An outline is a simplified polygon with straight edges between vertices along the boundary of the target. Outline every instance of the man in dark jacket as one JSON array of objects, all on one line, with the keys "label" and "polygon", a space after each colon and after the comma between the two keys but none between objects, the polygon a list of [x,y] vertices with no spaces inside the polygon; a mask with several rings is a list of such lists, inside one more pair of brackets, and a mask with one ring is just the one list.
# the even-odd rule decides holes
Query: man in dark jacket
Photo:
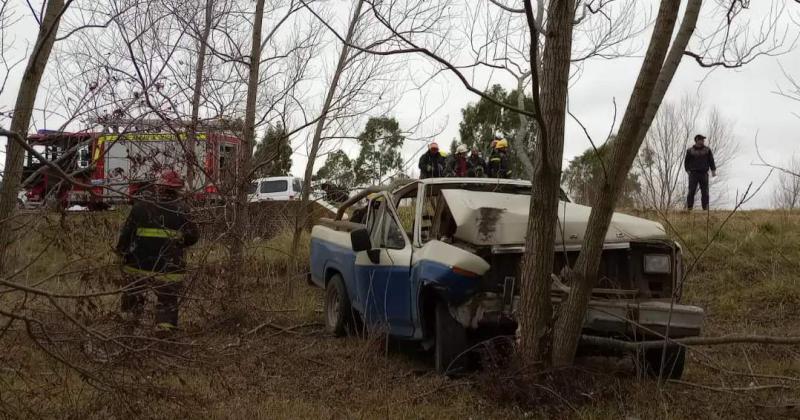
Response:
[{"label": "man in dark jacket", "polygon": [[136,200],[122,229],[116,249],[123,259],[123,271],[129,279],[129,283],[121,298],[121,311],[132,315],[134,321],[138,322],[144,307],[146,289],[152,288],[157,298],[155,322],[157,331],[167,332],[178,326],[178,301],[182,291],[185,271],[184,249],[196,243],[199,235],[197,227],[190,217],[186,204],[179,199],[179,192],[183,187],[183,181],[175,171],[167,170],[159,175],[154,185],[154,195],[145,200]]},{"label": "man in dark jacket", "polygon": [[422,179],[436,177],[441,177],[445,176],[446,164],[446,158],[444,154],[440,152],[438,144],[434,142],[429,145],[429,150],[419,159],[420,178]]},{"label": "man in dark jacket", "polygon": [[488,165],[489,178],[511,178],[511,172],[510,160],[508,154],[508,142],[504,138],[496,142],[494,147],[495,147],[490,156]]},{"label": "man in dark jacket", "polygon": [[701,193],[701,202],[703,210],[708,210],[709,204],[709,182],[708,171],[711,170],[712,176],[716,177],[716,167],[713,155],[711,149],[705,146],[705,136],[699,134],[694,137],[695,145],[687,150],[684,167],[688,175],[689,183],[687,202],[687,209],[692,210],[695,200],[696,192],[699,186]]},{"label": "man in dark jacket", "polygon": [[482,156],[481,156],[479,148],[477,146],[473,146],[469,157],[467,160],[468,166],[467,177],[486,177],[486,163]]}]

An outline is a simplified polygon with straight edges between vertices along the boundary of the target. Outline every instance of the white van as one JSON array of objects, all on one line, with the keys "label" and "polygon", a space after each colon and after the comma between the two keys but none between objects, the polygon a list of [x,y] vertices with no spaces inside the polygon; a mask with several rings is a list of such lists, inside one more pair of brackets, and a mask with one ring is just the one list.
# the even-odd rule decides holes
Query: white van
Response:
[{"label": "white van", "polygon": [[272,177],[256,179],[251,184],[250,190],[248,192],[248,200],[252,202],[272,200],[278,201],[295,200],[300,200],[302,188],[303,181],[299,178],[288,176]]}]

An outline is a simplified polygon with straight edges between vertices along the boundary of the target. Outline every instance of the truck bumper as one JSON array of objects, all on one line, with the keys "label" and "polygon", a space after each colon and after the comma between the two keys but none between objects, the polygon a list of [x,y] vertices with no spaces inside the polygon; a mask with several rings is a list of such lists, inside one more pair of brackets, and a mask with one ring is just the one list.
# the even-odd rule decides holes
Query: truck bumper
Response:
[{"label": "truck bumper", "polygon": [[[705,316],[702,308],[688,305],[672,304],[662,301],[604,300],[591,300],[584,322],[584,333],[603,336],[627,337],[632,339],[653,338],[667,335],[671,338],[691,337],[700,335]],[[519,302],[518,297],[515,297],[512,305],[505,304],[499,295],[487,293],[475,296],[460,306],[451,309],[452,315],[465,327],[475,329],[516,323],[516,312]],[[561,303],[561,298],[552,298],[553,304]]]}]

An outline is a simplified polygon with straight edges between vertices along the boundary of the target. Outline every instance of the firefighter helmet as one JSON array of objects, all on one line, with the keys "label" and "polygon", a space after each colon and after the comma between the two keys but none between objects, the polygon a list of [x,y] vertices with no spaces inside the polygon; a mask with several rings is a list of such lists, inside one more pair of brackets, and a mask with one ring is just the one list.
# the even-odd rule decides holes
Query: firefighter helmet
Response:
[{"label": "firefighter helmet", "polygon": [[184,188],[184,182],[180,175],[176,171],[172,170],[163,170],[159,175],[156,181],[156,185],[170,188],[179,189]]}]

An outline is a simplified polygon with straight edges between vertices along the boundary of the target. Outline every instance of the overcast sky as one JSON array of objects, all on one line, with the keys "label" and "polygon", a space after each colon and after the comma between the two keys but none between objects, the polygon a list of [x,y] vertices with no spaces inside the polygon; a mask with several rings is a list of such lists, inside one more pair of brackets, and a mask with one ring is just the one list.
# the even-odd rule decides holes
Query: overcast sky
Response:
[{"label": "overcast sky", "polygon": [[[770,170],[756,166],[755,143],[756,134],[763,157],[779,165],[800,151],[800,119],[792,113],[800,114],[800,104],[774,93],[779,87],[788,85],[780,67],[800,79],[800,47],[777,57],[761,57],[741,69],[718,69],[710,73],[685,57],[668,92],[667,101],[678,101],[684,94],[699,95],[707,109],[716,107],[735,124],[734,132],[740,144],[739,156],[725,168],[720,168],[727,178],[727,194],[731,197],[747,188],[748,183],[760,184]],[[587,61],[580,77],[571,88],[569,96],[571,110],[585,125],[595,141],[605,138],[612,122],[613,108],[612,101],[616,99],[618,114],[617,126],[625,107],[641,63],[641,56],[608,60],[599,59]],[[414,138],[436,135],[435,139],[445,146],[458,136],[458,125],[461,120],[460,110],[468,103],[477,101],[478,97],[467,91],[454,75],[444,72],[426,85],[423,91],[411,91],[403,97],[393,111],[404,127],[415,124],[424,105],[430,118],[414,131]],[[590,146],[582,130],[568,118],[564,164]],[[514,88],[511,79],[499,73],[478,72],[472,75],[476,87],[483,88],[495,83],[503,84],[509,91]],[[24,46],[35,39],[35,27],[27,19],[17,24],[13,32],[17,37],[17,46]],[[8,87],[0,99],[1,110],[12,108],[19,77],[13,73]],[[298,153],[294,155],[292,173],[301,174],[305,165],[303,138],[298,137],[293,144]],[[748,204],[749,208],[769,207],[773,186],[771,182]],[[782,0],[751,2],[750,18],[755,21],[769,13],[769,6]],[[412,156],[424,147],[424,141],[408,141],[402,152],[412,168],[416,169],[416,159]],[[714,27],[720,18],[711,15],[707,6],[698,25],[699,31]],[[341,147],[354,157],[358,147],[346,141]],[[800,5],[790,6],[792,14],[800,17]],[[643,46],[650,34],[646,31],[638,39]],[[642,10],[647,10],[654,0],[641,2]],[[346,16],[346,8],[342,6],[342,16]],[[4,151],[4,140],[0,140],[0,147]],[[433,66],[421,71],[432,72]],[[21,73],[22,65],[15,72]],[[791,29],[797,31],[800,25]]]},{"label": "overcast sky", "polygon": [[[781,164],[800,151],[800,119],[793,114],[800,114],[800,104],[777,94],[777,89],[789,86],[780,67],[800,78],[800,46],[777,57],[762,56],[742,68],[709,70],[701,67],[688,57],[684,59],[669,89],[666,101],[679,101],[683,95],[699,96],[706,110],[716,107],[734,126],[733,132],[740,146],[738,156],[720,171],[726,182],[711,193],[726,196],[718,205],[722,207],[732,206],[738,196],[753,182],[753,190],[766,179],[770,169],[754,165],[758,160],[755,151],[756,135],[762,155],[770,163]],[[616,100],[618,115],[616,123],[618,127],[642,61],[642,48],[637,57],[608,60],[598,59],[588,61],[569,93],[570,109],[585,125],[595,142],[603,140],[609,132]],[[428,86],[428,108],[441,107],[415,135],[420,136],[438,133],[436,140],[445,147],[458,135],[461,110],[467,103],[478,101],[478,97],[465,89],[455,75],[445,72],[439,75],[432,86]],[[568,118],[563,165],[591,146],[585,134],[575,122]],[[401,102],[395,111],[404,126],[416,124],[419,113],[419,96],[415,93]],[[483,88],[498,82],[509,90],[515,88],[513,80],[499,72],[490,73],[484,72],[473,74],[475,87]],[[752,3],[745,16],[758,25],[770,12],[772,6],[783,1],[761,1]],[[773,175],[763,189],[746,204],[747,209],[770,207],[775,176]],[[706,1],[698,26],[698,33],[706,33],[718,25],[720,16],[711,14],[716,2]],[[416,160],[412,157],[425,146],[422,142],[408,141],[404,148],[404,154],[412,171],[416,170]],[[294,157],[293,174],[302,173],[306,159],[300,153]],[[643,1],[640,6],[654,17],[656,1]],[[353,156],[357,154],[357,145],[345,143],[342,147]],[[638,37],[639,45],[644,45],[651,34],[647,31]],[[791,12],[800,17],[800,5]],[[795,38],[789,37],[784,45],[790,46]],[[715,139],[708,139],[712,146]]]}]

